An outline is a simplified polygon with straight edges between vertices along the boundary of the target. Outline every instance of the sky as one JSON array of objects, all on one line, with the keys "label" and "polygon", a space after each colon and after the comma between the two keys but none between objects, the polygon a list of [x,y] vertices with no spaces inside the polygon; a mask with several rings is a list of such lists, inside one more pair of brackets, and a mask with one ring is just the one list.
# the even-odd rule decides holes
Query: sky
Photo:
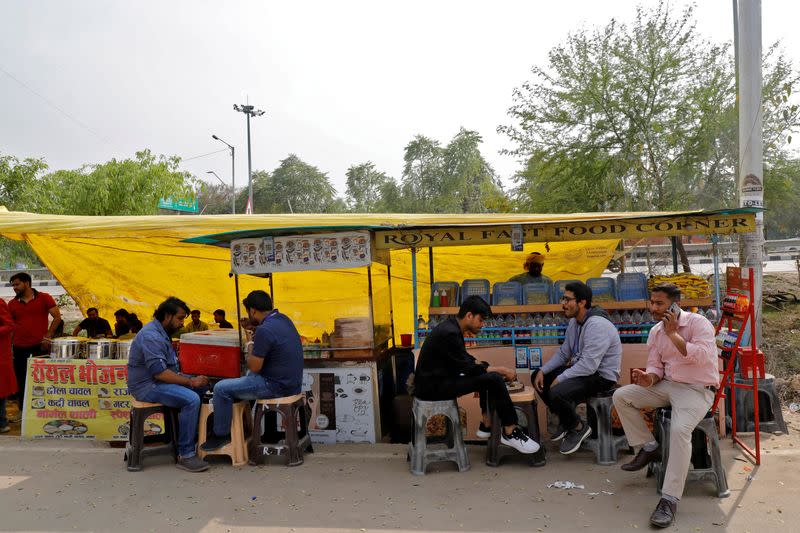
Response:
[{"label": "sky", "polygon": [[[339,194],[344,196],[346,169],[369,160],[390,176],[401,178],[404,147],[419,133],[447,143],[462,126],[483,135],[482,152],[508,187],[520,163],[500,151],[513,146],[495,128],[510,121],[507,115],[514,89],[530,78],[530,66],[546,64],[548,51],[578,28],[605,25],[612,19],[631,21],[636,10],[633,0],[487,1],[231,1],[120,1],[0,0],[0,155],[44,158],[52,170],[131,157],[140,149],[183,158],[181,168],[207,181],[216,180],[206,172],[213,171],[228,185],[231,177],[231,158],[226,146],[211,138],[213,133],[236,147],[236,188],[247,184],[247,144],[245,115],[233,111],[233,104],[251,103],[266,113],[251,120],[252,170],[272,170],[291,153],[326,172]],[[800,66],[800,37],[796,29],[800,3],[789,0],[762,1],[763,43],[782,40],[786,54]],[[697,29],[713,41],[733,40],[732,0],[699,0],[697,7]],[[688,2],[676,0],[669,3],[678,11]]]}]

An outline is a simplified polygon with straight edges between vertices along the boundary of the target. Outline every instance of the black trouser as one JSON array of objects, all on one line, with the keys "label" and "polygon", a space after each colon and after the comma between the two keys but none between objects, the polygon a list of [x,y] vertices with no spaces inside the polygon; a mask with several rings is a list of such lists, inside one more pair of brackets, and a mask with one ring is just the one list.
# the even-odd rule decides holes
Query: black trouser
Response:
[{"label": "black trouser", "polygon": [[25,347],[13,346],[13,365],[18,387],[18,391],[16,397],[21,412],[23,405],[27,372],[27,361],[29,357],[42,355],[42,350],[40,345],[29,347]]},{"label": "black trouser", "polygon": [[555,379],[569,367],[560,366],[544,376],[543,390],[539,395],[550,410],[558,416],[561,426],[568,431],[577,427],[578,419],[575,409],[578,404],[584,402],[590,397],[600,392],[609,390],[615,386],[615,382],[604,378],[598,373],[588,376],[583,376],[561,380],[551,389],[551,385]]},{"label": "black trouser", "polygon": [[499,373],[491,372],[475,376],[464,376],[453,379],[445,379],[438,381],[418,380],[422,383],[415,383],[415,396],[424,401],[435,401],[452,399],[470,393],[478,392],[480,397],[480,405],[482,413],[487,413],[487,402],[490,397],[492,404],[498,412],[499,417],[503,426],[517,425],[518,421],[517,415],[503,378]]}]

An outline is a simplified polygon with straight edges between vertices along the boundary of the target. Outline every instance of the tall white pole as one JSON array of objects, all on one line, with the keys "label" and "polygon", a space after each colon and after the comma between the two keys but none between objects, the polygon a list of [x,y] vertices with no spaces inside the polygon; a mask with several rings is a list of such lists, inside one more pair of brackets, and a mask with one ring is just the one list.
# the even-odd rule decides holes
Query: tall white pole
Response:
[{"label": "tall white pole", "polygon": [[[738,0],[738,21],[739,35],[737,40],[739,69],[739,174],[738,178],[740,207],[763,207],[763,155],[762,118],[762,45],[761,0]],[[760,346],[762,338],[761,310],[762,302],[762,267],[764,243],[764,214],[759,212],[756,216],[756,232],[740,235],[740,263],[743,268],[752,268],[754,272],[754,289],[753,302],[756,314],[755,340]]]}]

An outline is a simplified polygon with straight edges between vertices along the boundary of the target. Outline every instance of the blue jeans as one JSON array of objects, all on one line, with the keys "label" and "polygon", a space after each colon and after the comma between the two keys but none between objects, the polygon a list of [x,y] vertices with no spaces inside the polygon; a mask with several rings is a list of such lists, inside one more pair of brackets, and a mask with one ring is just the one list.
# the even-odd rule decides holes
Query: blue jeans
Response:
[{"label": "blue jeans", "polygon": [[205,392],[201,390],[195,390],[181,385],[158,382],[155,387],[141,398],[143,402],[160,403],[166,406],[179,409],[178,424],[178,452],[181,458],[188,458],[196,455],[196,443],[201,402],[200,394]]},{"label": "blue jeans", "polygon": [[214,409],[214,435],[223,436],[230,434],[233,402],[240,400],[251,400],[281,397],[272,384],[259,374],[250,372],[245,377],[220,380],[214,387],[212,400]]}]

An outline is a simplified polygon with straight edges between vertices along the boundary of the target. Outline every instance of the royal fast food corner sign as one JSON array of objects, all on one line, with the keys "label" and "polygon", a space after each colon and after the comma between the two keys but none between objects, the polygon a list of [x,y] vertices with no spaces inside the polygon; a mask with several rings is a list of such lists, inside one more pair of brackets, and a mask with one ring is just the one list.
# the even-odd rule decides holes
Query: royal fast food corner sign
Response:
[{"label": "royal fast food corner sign", "polygon": [[[755,213],[739,213],[732,215],[718,214],[712,215],[669,217],[657,217],[627,220],[613,220],[571,221],[521,225],[524,242],[549,242],[608,239],[630,239],[659,236],[749,233],[755,230]],[[376,231],[376,249],[395,249],[415,247],[457,246],[511,243],[514,229],[512,225],[500,226],[463,227]]]}]

